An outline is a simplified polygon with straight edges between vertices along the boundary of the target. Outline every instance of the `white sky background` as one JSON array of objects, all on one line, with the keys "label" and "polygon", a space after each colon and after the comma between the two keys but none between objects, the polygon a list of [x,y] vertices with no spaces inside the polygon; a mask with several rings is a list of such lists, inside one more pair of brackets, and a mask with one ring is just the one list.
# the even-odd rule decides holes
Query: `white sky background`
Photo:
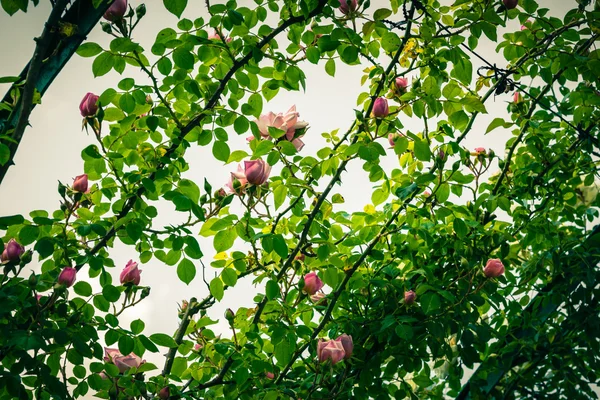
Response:
[{"label": "white sky background", "polygon": [[[33,210],[47,210],[51,212],[59,207],[57,180],[69,185],[75,176],[83,173],[83,161],[80,156],[81,150],[96,140],[82,130],[78,105],[87,91],[100,94],[108,87],[116,88],[118,81],[125,77],[134,77],[137,83],[148,83],[143,73],[128,65],[122,77],[113,70],[105,76],[94,79],[91,68],[93,58],[84,58],[74,55],[43,97],[42,104],[35,108],[30,119],[32,127],[26,130],[15,159],[16,164],[10,168],[0,188],[0,216],[18,214],[26,216]],[[343,133],[353,121],[357,95],[367,89],[359,85],[363,67],[336,63],[337,72],[334,79],[324,72],[324,63],[315,66],[306,61],[301,67],[307,76],[307,93],[281,91],[262,111],[284,112],[295,103],[302,119],[310,123],[310,128],[303,139],[306,145],[301,155],[313,155],[326,144],[320,134],[339,128]],[[209,292],[202,281],[199,263],[196,279],[188,286],[178,280],[175,267],[169,267],[154,258],[142,267],[142,285],[151,286],[151,295],[140,304],[122,314],[120,320],[123,327],[139,317],[146,322],[145,335],[157,332],[173,333],[178,325],[177,303],[194,296],[204,298]],[[31,7],[26,14],[20,12],[12,17],[0,11],[0,50],[3,56],[0,65],[0,76],[18,75],[31,57],[34,49],[33,37],[39,36],[50,10],[49,1],[42,0],[37,8]],[[479,117],[472,132],[462,144],[468,148],[484,146],[503,156],[505,143],[511,131],[498,129],[486,136],[482,135],[493,118],[507,116],[506,106],[513,96],[507,93],[485,103],[489,113]],[[187,151],[186,157],[191,168],[183,177],[193,180],[201,187],[205,176],[214,188],[226,182],[235,165],[225,165],[213,159],[210,146],[195,146]],[[372,187],[360,161],[354,161],[342,177],[344,185],[333,190],[342,194],[346,201],[341,207],[347,211],[359,210],[370,203]],[[133,39],[146,49],[152,63],[154,57],[149,51],[158,31],[166,27],[176,27],[177,18],[166,11],[160,0],[146,0],[147,13],[135,30]],[[223,302],[216,304],[209,315],[220,319],[225,308],[253,307],[253,297],[257,290],[251,283],[251,277],[247,277],[226,293]],[[134,246],[124,246],[118,240],[110,252],[117,266],[111,271],[115,282],[128,259],[138,260]],[[504,67],[503,57],[495,53],[495,46],[482,35],[477,51],[491,62]],[[539,3],[551,9],[551,14],[562,18],[568,10],[577,6],[575,0],[550,0]],[[171,204],[160,208],[155,228],[181,220],[183,213],[175,213]],[[183,16],[193,20],[200,16],[208,16],[203,1],[190,1]],[[106,34],[97,26],[87,38],[107,48],[112,37]],[[212,240],[199,237],[207,267],[213,257]],[[231,150],[247,148],[245,135],[238,136],[231,129],[230,142]],[[399,167],[396,156],[388,156],[381,164],[388,171]],[[147,353],[146,359],[162,368],[164,357]],[[373,10],[389,3],[384,0],[372,0]],[[508,31],[518,30],[520,26],[517,21],[510,21]],[[214,328],[217,334],[221,331],[229,337],[226,324]],[[414,132],[421,131],[422,125],[404,124]],[[252,7],[252,0],[240,0],[239,5]],[[0,85],[0,94],[4,95],[10,85]],[[77,279],[85,279],[87,272],[83,268]],[[134,8],[143,1],[132,0],[131,4]],[[474,72],[481,63],[473,60]],[[93,279],[94,289],[100,288]],[[35,259],[31,266],[37,268]]]}]

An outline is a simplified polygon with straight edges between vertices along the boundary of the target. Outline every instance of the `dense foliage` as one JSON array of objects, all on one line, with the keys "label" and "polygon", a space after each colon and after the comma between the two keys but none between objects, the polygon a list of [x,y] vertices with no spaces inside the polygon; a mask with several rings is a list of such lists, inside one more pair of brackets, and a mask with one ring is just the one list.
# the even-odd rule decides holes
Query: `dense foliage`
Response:
[{"label": "dense foliage", "polygon": [[[77,50],[81,57],[93,57],[92,70],[97,77],[114,70],[125,75],[116,87],[84,97],[79,108],[93,142],[81,152],[86,168],[71,184],[58,186],[63,201],[58,210],[2,217],[3,270],[0,279],[0,398],[77,398],[93,394],[101,398],[297,399],[390,398],[593,398],[591,385],[600,379],[598,235],[589,229],[597,214],[600,101],[600,51],[596,49],[600,28],[598,5],[580,0],[563,18],[550,17],[544,4],[529,0],[457,0],[451,5],[434,0],[302,0],[207,3],[210,19],[180,19],[177,26],[160,29],[150,50],[136,43],[134,27],[146,11],[117,0],[105,16],[103,30],[114,37],[108,49],[87,41]],[[302,69],[309,62],[323,67],[330,76],[338,76],[344,68],[360,65],[364,91],[357,99],[355,121],[339,121],[340,130],[322,133],[327,145],[312,155],[303,146],[317,135],[291,104],[277,103],[278,92],[297,91],[314,84]],[[177,332],[146,332],[143,320],[121,325],[118,316],[150,295],[138,266],[154,259],[174,267],[181,282],[202,286],[200,268],[219,273],[207,283],[210,295],[182,302]],[[506,102],[511,119],[494,118],[487,128],[489,135],[507,132],[506,154],[497,154],[484,147],[467,149],[463,143],[493,98]],[[230,334],[215,334],[206,312],[242,279],[254,279],[261,287],[252,304],[242,304],[224,315]],[[195,182],[181,177],[189,167],[186,150],[197,145],[232,171],[230,182]],[[352,183],[345,169],[351,164],[360,164],[372,183],[371,203],[359,212],[348,212],[335,187]],[[180,225],[158,228],[153,221],[167,202],[187,219]],[[125,264],[110,257],[116,241],[134,247],[140,258]],[[504,66],[490,63],[478,53],[480,43],[492,41],[505,60]],[[181,18],[188,0],[163,0],[167,10]],[[161,368],[143,360],[148,352],[167,354]],[[1,1],[8,14],[27,7],[27,1]],[[148,77],[143,83],[126,76],[133,69],[141,69]],[[393,171],[380,166],[384,156],[398,157]],[[248,137],[244,150],[231,150],[237,135]],[[213,238],[213,249],[200,249],[199,236]],[[461,391],[466,371],[478,368]],[[103,291],[94,294],[90,281],[99,281]],[[109,270],[119,268],[120,282],[113,281]],[[24,277],[32,265],[37,272]]]}]

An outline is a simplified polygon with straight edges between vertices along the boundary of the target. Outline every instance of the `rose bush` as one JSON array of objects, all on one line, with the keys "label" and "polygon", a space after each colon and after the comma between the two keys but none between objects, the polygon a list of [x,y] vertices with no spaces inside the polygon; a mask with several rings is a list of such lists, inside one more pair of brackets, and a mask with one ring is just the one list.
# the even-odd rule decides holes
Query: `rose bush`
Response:
[{"label": "rose bush", "polygon": [[[415,0],[381,2],[318,0],[207,3],[209,19],[190,15],[183,0],[163,0],[166,9],[178,18],[176,27],[158,27],[152,46],[146,49],[136,41],[135,28],[146,8],[115,0],[102,28],[110,36],[110,44],[84,43],[77,52],[88,58],[95,77],[115,71],[126,76],[98,96],[88,93],[79,105],[91,142],[81,153],[85,170],[69,186],[59,183],[57,210],[1,217],[2,273],[0,280],[0,398],[48,398],[170,399],[494,398],[507,395],[517,398],[587,398],[598,377],[598,229],[590,229],[598,213],[597,187],[599,141],[598,11],[583,0],[561,20],[533,0],[457,1],[451,6]],[[278,101],[280,91],[298,92],[315,83],[302,67],[312,63],[338,79],[342,70],[357,67],[363,74],[352,121],[339,121],[322,98],[323,114],[342,129],[319,133],[317,122],[302,122],[296,109]],[[183,284],[193,285],[198,295],[183,301],[172,288],[179,324],[175,330],[150,331],[140,318],[124,324],[122,313],[149,298],[152,288],[131,259],[113,282],[111,271],[125,262],[112,254],[118,243],[136,252],[135,260],[168,264]],[[223,164],[223,182],[187,180],[191,147]],[[229,307],[217,322],[210,312],[243,279],[256,283],[253,302]],[[371,203],[352,210],[337,188],[353,185],[352,168],[366,174]],[[184,221],[156,226],[165,209],[174,209]],[[485,142],[482,134],[505,136],[505,152]],[[503,61],[488,61],[478,53],[485,46],[495,47]],[[487,115],[493,101],[506,105],[506,115]],[[143,71],[145,80],[128,76],[131,69]],[[490,166],[501,169],[495,177],[488,174]]]}]

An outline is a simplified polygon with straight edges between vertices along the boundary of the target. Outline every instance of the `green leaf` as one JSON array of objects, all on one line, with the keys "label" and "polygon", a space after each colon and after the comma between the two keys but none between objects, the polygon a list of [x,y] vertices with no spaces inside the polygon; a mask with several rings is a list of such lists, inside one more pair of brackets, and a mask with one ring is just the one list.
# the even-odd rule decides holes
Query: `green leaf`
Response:
[{"label": "green leaf", "polygon": [[163,0],[163,3],[166,9],[173,14],[180,18],[185,9],[187,5],[188,0]]},{"label": "green leaf", "polygon": [[2,143],[0,143],[0,165],[4,165],[9,161],[10,157],[10,151],[9,147]]},{"label": "green leaf", "polygon": [[133,321],[132,321],[130,325],[130,330],[131,328],[132,333],[136,335],[140,333],[144,330],[145,326],[145,324],[142,320],[138,319]]},{"label": "green leaf", "polygon": [[335,76],[336,68],[334,59],[330,59],[326,62],[325,66],[325,70],[327,74],[333,77]]},{"label": "green leaf", "polygon": [[288,247],[285,241],[285,240],[281,234],[278,234],[273,236],[273,244],[275,252],[282,258],[286,258],[288,255]]},{"label": "green leaf", "polygon": [[288,191],[288,189],[286,185],[282,184],[275,188],[273,192],[274,198],[275,209],[278,209],[284,202],[286,198]]},{"label": "green leaf", "polygon": [[238,279],[237,274],[235,269],[231,268],[226,268],[221,272],[221,277],[225,285],[230,286],[235,286],[235,283],[236,285]]},{"label": "green leaf", "polygon": [[103,76],[109,72],[113,67],[115,63],[114,58],[112,54],[108,52],[105,52],[97,56],[92,65],[92,71],[95,77]]},{"label": "green leaf", "polygon": [[128,336],[124,335],[119,338],[118,344],[118,348],[122,355],[123,354],[129,354],[133,351],[135,343],[133,339]]},{"label": "green leaf", "polygon": [[101,53],[103,50],[101,46],[97,44],[92,42],[87,42],[89,43],[84,43],[80,45],[76,52],[79,56],[84,57],[92,57],[97,55]]},{"label": "green leaf", "polygon": [[428,144],[425,140],[415,139],[414,142],[414,152],[417,159],[423,161],[429,161],[431,157],[431,152]]},{"label": "green leaf", "polygon": [[436,198],[438,202],[442,203],[446,201],[449,197],[450,192],[450,188],[449,184],[445,183],[442,183],[436,193]]},{"label": "green leaf", "polygon": [[222,281],[218,276],[211,281],[209,286],[210,290],[210,293],[219,301],[223,298],[224,294],[224,286]]},{"label": "green leaf", "polygon": [[504,120],[506,119],[500,118],[498,117],[493,120],[488,127],[485,133],[487,134],[498,127],[509,128],[512,124],[511,122]]},{"label": "green leaf", "polygon": [[151,341],[155,343],[156,345],[164,347],[171,348],[177,347],[177,343],[175,341],[171,336],[165,334],[159,333],[155,333],[157,334],[153,334],[149,337]]},{"label": "green leaf", "polygon": [[185,283],[189,285],[189,284],[194,278],[196,274],[196,268],[194,264],[187,258],[182,259],[177,268],[177,274],[180,280]]},{"label": "green leaf", "polygon": [[220,161],[227,162],[228,159],[230,154],[230,149],[227,143],[223,141],[215,141],[213,144],[212,152],[215,158]]},{"label": "green leaf", "polygon": [[460,218],[456,218],[453,222],[453,228],[458,237],[462,239],[466,237],[468,233],[468,228],[464,221]]},{"label": "green leaf", "polygon": [[237,233],[235,229],[227,229],[218,232],[215,236],[213,242],[214,247],[217,252],[222,252],[227,250],[232,247],[234,242],[237,237]]},{"label": "green leaf", "polygon": [[434,313],[440,308],[441,304],[441,300],[439,295],[433,292],[428,292],[421,296],[420,303],[422,307],[423,311],[426,315],[430,315]]},{"label": "green leaf", "polygon": [[119,289],[112,285],[107,285],[103,288],[102,293],[104,297],[104,298],[110,302],[115,302],[119,300],[121,293]]},{"label": "green leaf", "polygon": [[269,300],[272,300],[278,297],[280,293],[280,289],[279,286],[275,280],[269,280],[266,285],[266,295]]},{"label": "green leaf", "polygon": [[261,95],[257,93],[255,93],[250,96],[248,100],[248,104],[252,107],[252,115],[256,117],[257,118],[259,117],[262,111],[263,107],[263,100]]},{"label": "green leaf", "polygon": [[75,293],[81,296],[87,297],[92,295],[92,288],[90,284],[84,281],[78,281],[73,287]]},{"label": "green leaf", "polygon": [[396,52],[399,47],[401,42],[399,36],[396,34],[392,32],[387,32],[382,36],[381,41],[381,45],[383,49],[387,52]]},{"label": "green leaf", "polygon": [[11,16],[15,14],[18,10],[22,10],[24,12],[28,11],[27,10],[28,0],[1,0],[0,2],[2,6],[3,9]]},{"label": "green leaf", "polygon": [[24,246],[26,246],[34,242],[38,238],[39,234],[39,227],[32,225],[26,225],[20,230],[19,235],[19,243]]},{"label": "green leaf", "polygon": [[11,215],[13,216],[0,217],[0,226],[4,229],[12,225],[16,225],[21,224],[24,222],[24,217],[21,215]]},{"label": "green leaf", "polygon": [[193,54],[189,51],[183,48],[176,48],[173,53],[173,60],[176,66],[186,70],[190,70],[194,68],[194,58]]}]

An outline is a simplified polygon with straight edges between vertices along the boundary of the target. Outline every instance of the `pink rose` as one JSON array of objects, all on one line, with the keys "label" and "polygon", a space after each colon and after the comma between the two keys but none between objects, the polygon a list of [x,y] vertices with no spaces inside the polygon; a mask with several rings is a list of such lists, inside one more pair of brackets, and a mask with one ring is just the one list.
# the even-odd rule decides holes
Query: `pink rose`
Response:
[{"label": "pink rose", "polygon": [[76,176],[74,179],[73,186],[73,190],[82,193],[86,193],[88,190],[88,175],[86,174],[81,174],[83,175]]},{"label": "pink rose", "polygon": [[113,360],[117,357],[122,357],[122,355],[119,351],[118,349],[110,348],[105,348],[105,354],[104,361],[107,362],[113,363]]},{"label": "pink rose", "polygon": [[137,286],[140,282],[141,276],[141,271],[138,267],[138,263],[131,260],[129,260],[125,267],[120,275],[120,281],[122,285],[128,283],[132,283]]},{"label": "pink rose", "polygon": [[123,18],[127,10],[128,2],[127,0],[115,0],[105,13],[103,17],[107,20],[113,22],[117,21]]},{"label": "pink rose", "polygon": [[415,302],[416,298],[416,293],[412,290],[408,290],[410,291],[405,291],[404,296],[404,303],[407,305],[411,305]]},{"label": "pink rose", "polygon": [[58,283],[62,285],[65,285],[67,288],[72,286],[76,280],[76,275],[77,271],[75,268],[69,267],[64,267],[60,274],[59,275],[58,279]]},{"label": "pink rose", "polygon": [[2,262],[11,261],[18,261],[26,249],[21,245],[14,239],[10,239],[8,243],[6,244],[1,256]]},{"label": "pink rose", "polygon": [[487,278],[495,278],[500,276],[504,274],[505,270],[505,268],[502,263],[500,259],[489,259],[484,269],[484,273]]},{"label": "pink rose", "polygon": [[117,356],[113,358],[113,364],[118,367],[119,371],[122,373],[132,368],[137,368],[145,362],[138,356],[133,353],[128,354],[130,355],[124,356]]},{"label": "pink rose", "polygon": [[379,97],[375,99],[371,115],[376,118],[384,118],[388,116],[389,114],[389,109],[387,99],[386,99],[382,97]]},{"label": "pink rose", "polygon": [[79,106],[80,112],[83,117],[91,117],[95,115],[98,109],[97,103],[99,98],[100,97],[90,92],[88,92],[81,101]]},{"label": "pink rose", "polygon": [[310,272],[304,276],[304,286],[303,290],[309,295],[313,295],[320,290],[321,290],[324,285],[315,272]]},{"label": "pink rose", "polygon": [[230,193],[240,194],[244,193],[244,188],[248,181],[246,177],[244,168],[239,163],[236,172],[232,172],[230,175],[230,178],[228,182],[225,186],[228,188]]},{"label": "pink rose", "polygon": [[170,395],[170,387],[168,386],[166,386],[160,390],[158,394],[158,396],[161,400],[165,400],[169,399]]},{"label": "pink rose", "polygon": [[353,352],[353,341],[351,336],[346,334],[343,334],[334,340],[341,343],[344,350],[345,356],[344,354],[344,359],[349,359],[351,356]]},{"label": "pink rose", "polygon": [[318,292],[310,296],[310,300],[314,303],[318,305],[319,304],[324,305],[326,304],[325,297],[326,299],[326,295],[325,294],[321,292]]},{"label": "pink rose", "polygon": [[509,10],[516,8],[518,4],[518,0],[503,0],[503,3],[506,9]]},{"label": "pink rose", "polygon": [[518,91],[516,92],[515,92],[513,96],[513,100],[514,104],[516,104],[522,101],[522,97]]},{"label": "pink rose", "polygon": [[[211,40],[217,40],[221,41],[221,38],[215,28],[209,35],[208,33],[208,39]],[[229,37],[223,36],[224,38],[227,43],[231,42],[233,40]]]},{"label": "pink rose", "polygon": [[300,139],[300,137],[296,137],[296,131],[304,129],[308,126],[307,122],[298,120],[299,114],[296,110],[296,106],[294,105],[285,113],[280,113],[276,114],[272,112],[262,115],[255,122],[257,125],[261,135],[265,139],[271,139],[269,132],[269,127],[271,127],[284,131],[285,133],[284,137],[294,145],[297,151],[299,151],[304,147],[304,143]]},{"label": "pink rose", "polygon": [[481,154],[485,154],[486,153],[486,149],[483,147],[478,147],[474,149],[476,154],[477,155]]},{"label": "pink rose", "polygon": [[402,93],[405,92],[408,86],[408,79],[403,77],[397,77],[395,80],[395,84],[397,89]]},{"label": "pink rose", "polygon": [[246,161],[244,163],[245,174],[247,181],[251,184],[256,185],[260,185],[264,184],[267,180],[269,176],[271,170],[271,166],[266,162],[261,159]]},{"label": "pink rose", "polygon": [[326,341],[320,340],[317,344],[317,354],[318,360],[322,363],[330,359],[333,366],[346,357],[345,356],[345,351],[341,341],[331,340]]},{"label": "pink rose", "polygon": [[271,379],[271,380],[275,378],[275,377],[274,373],[270,372],[265,372],[265,376],[269,379]]},{"label": "pink rose", "polygon": [[339,9],[344,15],[348,15],[352,12],[356,11],[358,4],[357,5],[357,0],[338,0],[340,1],[340,5]]},{"label": "pink rose", "polygon": [[396,140],[400,139],[399,138],[404,136],[404,135],[396,133],[389,133],[388,136],[388,142],[392,148],[395,146]]}]

